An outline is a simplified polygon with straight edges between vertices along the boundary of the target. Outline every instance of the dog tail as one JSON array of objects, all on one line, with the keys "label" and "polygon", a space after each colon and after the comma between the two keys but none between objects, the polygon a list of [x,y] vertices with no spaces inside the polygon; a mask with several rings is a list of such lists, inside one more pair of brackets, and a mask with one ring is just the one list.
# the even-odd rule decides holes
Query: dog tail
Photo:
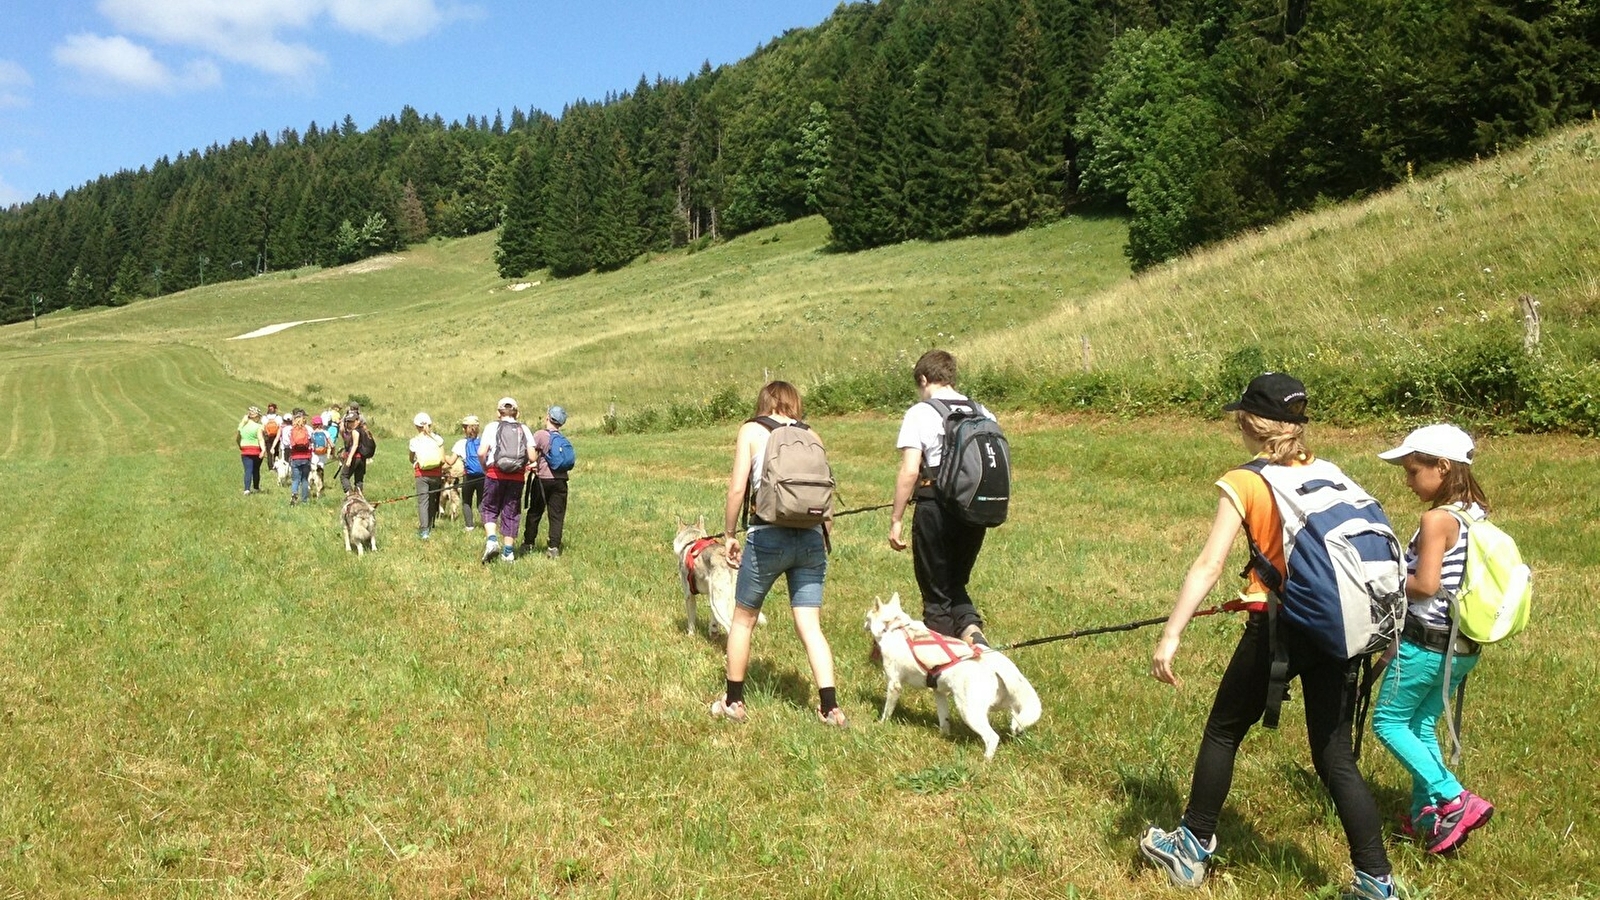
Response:
[{"label": "dog tail", "polygon": [[1012,731],[1019,732],[1035,724],[1042,715],[1041,705],[1036,691],[1009,658],[996,651],[990,651],[983,654],[983,659],[991,663],[1010,701],[1009,705],[1012,712]]}]

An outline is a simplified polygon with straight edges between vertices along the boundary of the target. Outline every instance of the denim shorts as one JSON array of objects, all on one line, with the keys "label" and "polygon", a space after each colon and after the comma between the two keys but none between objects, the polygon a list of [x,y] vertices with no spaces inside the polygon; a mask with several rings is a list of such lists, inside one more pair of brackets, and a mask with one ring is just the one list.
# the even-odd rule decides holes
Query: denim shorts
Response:
[{"label": "denim shorts", "polygon": [[742,552],[735,596],[737,605],[758,611],[780,574],[786,574],[791,607],[821,608],[828,557],[820,528],[807,529],[765,526],[749,531]]}]

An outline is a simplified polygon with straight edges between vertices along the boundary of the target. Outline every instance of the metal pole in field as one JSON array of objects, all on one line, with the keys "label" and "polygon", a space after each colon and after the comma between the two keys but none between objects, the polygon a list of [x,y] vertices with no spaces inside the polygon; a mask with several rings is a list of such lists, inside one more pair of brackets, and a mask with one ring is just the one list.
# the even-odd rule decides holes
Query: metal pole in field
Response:
[{"label": "metal pole in field", "polygon": [[39,295],[33,294],[31,298],[33,326],[36,331],[38,327],[38,303],[40,299]]}]

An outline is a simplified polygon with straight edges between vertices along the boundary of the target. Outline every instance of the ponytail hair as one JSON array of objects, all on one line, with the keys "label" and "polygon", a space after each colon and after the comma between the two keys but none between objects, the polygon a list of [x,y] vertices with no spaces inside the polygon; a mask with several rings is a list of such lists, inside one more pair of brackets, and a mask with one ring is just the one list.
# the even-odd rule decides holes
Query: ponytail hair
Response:
[{"label": "ponytail hair", "polygon": [[1273,420],[1241,410],[1235,412],[1237,423],[1245,437],[1262,445],[1262,454],[1273,464],[1286,465],[1298,460],[1308,459],[1310,455],[1304,440],[1304,425]]},{"label": "ponytail hair", "polygon": [[1465,505],[1477,504],[1487,514],[1490,510],[1490,505],[1483,490],[1472,474],[1472,465],[1442,458],[1419,452],[1414,452],[1409,456],[1424,465],[1437,466],[1443,463],[1444,471],[1441,487],[1434,501],[1437,506],[1458,503]]}]

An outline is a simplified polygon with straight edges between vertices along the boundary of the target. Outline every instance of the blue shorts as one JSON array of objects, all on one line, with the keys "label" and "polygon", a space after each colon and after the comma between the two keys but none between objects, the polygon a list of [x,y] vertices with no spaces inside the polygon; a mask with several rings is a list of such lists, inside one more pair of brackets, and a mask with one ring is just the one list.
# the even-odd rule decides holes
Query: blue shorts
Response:
[{"label": "blue shorts", "polygon": [[821,530],[766,526],[749,531],[742,552],[735,596],[736,605],[758,611],[780,574],[786,574],[791,607],[821,608],[827,564],[827,555]]}]

